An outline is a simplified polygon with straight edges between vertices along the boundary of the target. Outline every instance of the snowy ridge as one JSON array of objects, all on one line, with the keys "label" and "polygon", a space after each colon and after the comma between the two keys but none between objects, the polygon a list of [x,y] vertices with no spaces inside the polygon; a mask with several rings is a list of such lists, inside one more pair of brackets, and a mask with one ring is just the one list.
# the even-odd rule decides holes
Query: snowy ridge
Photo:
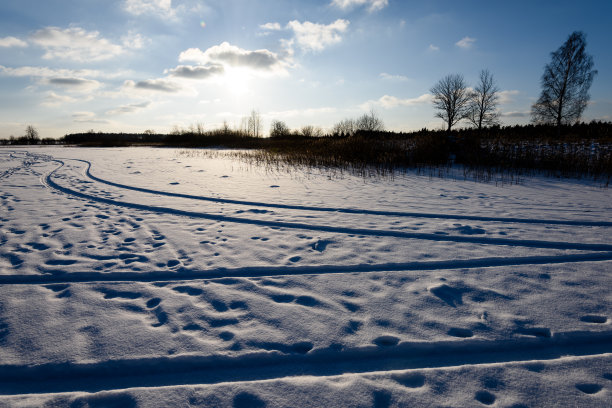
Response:
[{"label": "snowy ridge", "polygon": [[557,359],[561,357],[603,355],[612,353],[612,332],[595,333],[581,332],[567,332],[545,337],[503,341],[469,340],[445,342],[399,343],[386,343],[382,337],[379,345],[345,350],[323,349],[310,351],[312,344],[298,342],[288,353],[270,352],[246,354],[239,357],[197,356],[160,357],[83,363],[46,364],[37,366],[0,366],[0,393],[4,395],[18,394],[84,391],[94,392],[102,390],[194,384],[210,384],[226,382],[242,382],[294,376],[331,376],[340,374],[466,365]]}]

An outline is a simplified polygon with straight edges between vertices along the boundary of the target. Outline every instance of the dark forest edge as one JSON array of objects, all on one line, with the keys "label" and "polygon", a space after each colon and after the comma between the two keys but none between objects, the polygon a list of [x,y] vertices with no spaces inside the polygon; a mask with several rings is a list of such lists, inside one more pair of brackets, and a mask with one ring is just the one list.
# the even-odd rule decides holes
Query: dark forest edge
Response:
[{"label": "dark forest edge", "polygon": [[414,132],[358,131],[351,135],[337,134],[317,136],[289,133],[265,138],[251,136],[244,132],[231,129],[175,131],[171,134],[98,133],[94,132],[69,134],[58,140],[17,139],[0,141],[4,145],[31,144],[53,144],[89,147],[150,146],[188,148],[224,148],[246,150],[239,154],[240,158],[266,165],[285,164],[296,166],[335,168],[362,175],[391,175],[395,172],[413,168],[447,168],[454,164],[462,165],[466,175],[470,174],[481,180],[490,180],[495,172],[521,176],[538,173],[559,177],[588,178],[600,181],[608,186],[612,173],[612,122],[594,122],[562,126],[560,134],[556,125],[495,126],[481,129],[433,130],[424,129]]}]

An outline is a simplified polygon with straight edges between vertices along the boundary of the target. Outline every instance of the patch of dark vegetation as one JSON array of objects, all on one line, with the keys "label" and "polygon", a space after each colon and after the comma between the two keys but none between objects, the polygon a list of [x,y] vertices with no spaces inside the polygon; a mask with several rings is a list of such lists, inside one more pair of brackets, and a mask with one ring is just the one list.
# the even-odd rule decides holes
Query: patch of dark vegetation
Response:
[{"label": "patch of dark vegetation", "polygon": [[286,167],[302,167],[330,169],[366,177],[373,176],[391,177],[408,169],[417,169],[420,173],[443,177],[453,165],[461,165],[464,177],[481,181],[503,180],[507,182],[517,182],[523,177],[540,174],[556,177],[591,178],[607,186],[612,176],[612,122],[592,122],[557,127],[553,125],[494,126],[481,129],[469,128],[449,131],[424,129],[410,133],[360,130],[349,133],[336,131],[326,135],[320,132],[278,132],[271,137],[255,137],[247,132],[226,127],[208,131],[202,129],[176,130],[169,134],[155,134],[149,131],[141,134],[86,132],[66,135],[59,143],[83,146],[118,146],[139,145],[196,148],[220,147],[243,150],[234,152],[233,156],[253,164],[277,168]]}]

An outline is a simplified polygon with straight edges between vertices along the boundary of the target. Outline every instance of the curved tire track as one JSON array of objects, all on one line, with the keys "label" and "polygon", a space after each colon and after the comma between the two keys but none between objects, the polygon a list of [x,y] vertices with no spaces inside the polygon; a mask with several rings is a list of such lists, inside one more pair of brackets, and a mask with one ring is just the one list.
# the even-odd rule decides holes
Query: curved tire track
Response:
[{"label": "curved tire track", "polygon": [[0,285],[42,284],[63,283],[131,282],[191,281],[196,280],[210,280],[232,278],[255,278],[281,276],[389,272],[484,268],[506,266],[534,265],[607,261],[612,261],[612,252],[598,252],[592,253],[570,255],[496,258],[484,258],[460,260],[400,263],[348,265],[325,265],[294,267],[264,267],[222,268],[207,270],[197,270],[185,268],[175,271],[139,272],[87,272],[55,273],[42,275],[0,275]]},{"label": "curved tire track", "polygon": [[91,162],[80,159],[69,159],[87,163],[86,176],[92,180],[108,185],[119,188],[146,193],[181,198],[220,203],[283,209],[323,212],[331,212],[364,215],[374,215],[415,218],[450,219],[459,220],[484,221],[512,223],[542,224],[561,225],[586,226],[599,226],[608,227],[612,226],[612,222],[603,221],[571,220],[533,219],[508,217],[496,217],[427,213],[372,210],[347,208],[322,207],[258,202],[252,201],[228,199],[193,195],[169,192],[138,187],[128,185],[114,182],[100,178],[91,174]]},{"label": "curved tire track", "polygon": [[523,240],[500,238],[490,238],[466,236],[454,236],[425,233],[413,233],[401,231],[395,231],[339,227],[275,221],[269,221],[227,216],[182,210],[127,202],[90,195],[61,186],[52,180],[52,175],[58,170],[65,165],[62,160],[53,159],[61,165],[53,170],[45,177],[44,182],[50,187],[69,195],[110,205],[123,207],[152,212],[218,221],[252,225],[264,227],[292,229],[307,230],[332,233],[412,239],[427,240],[441,242],[452,242],[488,245],[501,245],[564,250],[612,251],[612,245],[604,244],[593,244],[532,240]]}]

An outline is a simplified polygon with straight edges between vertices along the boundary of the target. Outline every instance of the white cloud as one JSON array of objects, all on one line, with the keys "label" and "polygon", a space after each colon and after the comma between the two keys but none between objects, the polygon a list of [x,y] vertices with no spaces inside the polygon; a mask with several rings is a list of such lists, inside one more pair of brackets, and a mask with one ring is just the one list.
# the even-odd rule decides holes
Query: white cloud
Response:
[{"label": "white cloud", "polygon": [[531,113],[528,111],[513,111],[509,112],[504,112],[500,115],[503,117],[509,117],[518,118],[525,117],[529,117]]},{"label": "white cloud", "polygon": [[56,27],[47,27],[38,31],[31,36],[32,42],[44,48],[46,52],[43,56],[44,59],[67,59],[80,62],[100,61],[112,58],[124,53],[123,47],[112,43],[108,40],[100,37],[97,31],[88,32],[81,28],[75,27],[64,29]]},{"label": "white cloud", "polygon": [[426,104],[431,103],[432,98],[431,94],[426,93],[422,95],[415,98],[411,98],[403,99],[388,95],[383,96],[377,100],[371,100],[359,106],[364,110],[368,110],[373,106],[379,106],[385,109],[391,109],[400,106],[412,106]]},{"label": "white cloud", "polygon": [[477,39],[467,36],[457,42],[455,45],[459,47],[464,49],[468,49],[472,48],[473,45],[476,40]]},{"label": "white cloud", "polygon": [[517,96],[520,92],[517,90],[504,90],[506,91],[502,91],[498,92],[498,96],[499,98],[498,100],[499,104],[505,104],[509,103],[514,102],[513,96]]},{"label": "white cloud", "polygon": [[151,43],[151,40],[138,33],[133,30],[130,30],[127,35],[126,35],[121,38],[123,46],[127,48],[136,49],[142,49],[147,45]]},{"label": "white cloud", "polygon": [[384,72],[380,74],[380,78],[385,80],[404,81],[408,81],[409,79],[408,77],[401,75],[394,75],[386,73],[385,74]]},{"label": "white cloud", "polygon": [[441,49],[437,46],[433,44],[430,44],[428,48],[429,51],[436,52],[440,50]]},{"label": "white cloud", "polygon": [[331,5],[332,5],[341,9],[344,10],[350,9],[359,6],[367,6],[369,12],[372,12],[380,10],[388,6],[388,0],[332,0]]},{"label": "white cloud", "polygon": [[342,40],[341,34],[346,32],[350,23],[348,20],[339,19],[328,25],[319,24],[306,21],[302,23],[296,20],[292,21],[287,24],[287,28],[292,29],[295,35],[295,39],[300,47],[306,51],[321,51],[328,46],[341,42]]},{"label": "white cloud", "polygon": [[158,14],[164,16],[172,17],[175,15],[175,11],[172,7],[172,0],[125,0],[124,5],[124,9],[128,12],[134,15],[153,14]]},{"label": "white cloud", "polygon": [[193,79],[207,79],[217,75],[223,74],[225,70],[224,69],[223,65],[217,64],[209,64],[205,65],[194,66],[186,65],[180,65],[175,68],[167,70],[163,73],[169,74],[170,76],[182,78]]},{"label": "white cloud", "polygon": [[262,49],[253,51],[243,49],[224,41],[222,44],[211,47],[202,52],[199,48],[192,48],[182,52],[179,56],[179,61],[184,62],[189,61],[201,64],[200,73],[205,69],[216,71],[215,73],[219,73],[219,64],[234,67],[248,68],[264,72],[272,72],[285,74],[288,62],[277,54],[266,49]]},{"label": "white cloud", "polygon": [[101,83],[95,80],[93,80],[75,77],[54,77],[46,80],[45,83],[51,85],[63,88],[69,91],[82,92],[89,92],[94,90],[100,87]]},{"label": "white cloud", "polygon": [[26,47],[28,44],[24,41],[15,37],[10,36],[8,37],[0,38],[0,48],[19,47]]},{"label": "white cloud", "polygon": [[140,110],[145,109],[152,103],[149,101],[139,103],[135,103],[124,105],[106,112],[106,115],[117,115],[129,113],[133,113]]},{"label": "white cloud", "polygon": [[73,122],[80,123],[87,123],[106,124],[111,123],[106,120],[96,118],[96,114],[92,112],[86,111],[83,111],[79,112],[75,112],[71,115],[73,119]]},{"label": "white cloud", "polygon": [[56,69],[45,67],[24,66],[16,68],[7,67],[0,65],[0,74],[8,76],[19,77],[38,77],[42,78],[59,77],[67,77],[114,78],[125,75],[125,72],[105,72],[97,70],[81,69],[77,70],[65,69]]},{"label": "white cloud", "polygon": [[137,82],[130,80],[125,81],[123,87],[126,89],[132,89],[137,90],[154,92],[175,93],[181,91],[182,87],[178,84],[174,82],[164,79],[151,79]]},{"label": "white cloud", "polygon": [[65,95],[60,95],[52,91],[46,93],[42,103],[40,105],[48,107],[53,107],[61,105],[68,103],[73,103],[78,101],[78,99]]},{"label": "white cloud", "polygon": [[273,22],[275,23],[267,23],[259,26],[261,29],[274,31],[278,31],[282,29],[281,25],[277,22]]}]

